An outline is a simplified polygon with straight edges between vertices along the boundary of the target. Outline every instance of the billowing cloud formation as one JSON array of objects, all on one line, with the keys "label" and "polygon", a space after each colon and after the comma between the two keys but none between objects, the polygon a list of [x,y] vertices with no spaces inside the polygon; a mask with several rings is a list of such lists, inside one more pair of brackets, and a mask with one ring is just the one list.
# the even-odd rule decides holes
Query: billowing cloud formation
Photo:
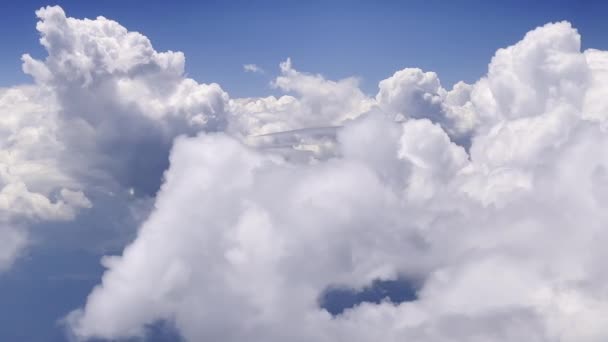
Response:
[{"label": "billowing cloud formation", "polygon": [[92,168],[104,170],[103,176],[108,176],[124,186],[132,186],[144,192],[154,192],[157,180],[148,180],[144,172],[158,179],[166,164],[167,153],[172,140],[176,135],[204,130],[224,130],[226,123],[224,107],[228,97],[217,84],[205,85],[184,77],[184,55],[179,52],[156,52],[147,38],[139,33],[129,32],[116,22],[100,17],[95,20],[79,20],[67,17],[60,7],[47,7],[36,12],[40,19],[37,28],[41,35],[41,43],[49,54],[44,61],[33,60],[28,54],[23,56],[23,68],[25,72],[31,74],[40,86],[52,89],[60,105],[59,112],[63,132],[70,134],[63,139],[69,147],[84,145],[71,152],[79,157],[77,163],[80,169],[87,162]]},{"label": "billowing cloud formation", "polygon": [[184,76],[184,55],[178,52],[157,53],[147,38],[140,34],[128,31],[116,22],[100,17],[94,20],[68,18],[60,7],[47,7],[35,12],[40,20],[36,26],[41,35],[40,42],[49,54],[44,61],[37,60],[26,54],[23,58],[23,70],[34,78],[36,85],[0,89],[0,110],[3,115],[0,132],[3,139],[0,148],[0,239],[5,244],[0,261],[0,270],[9,266],[27,241],[27,228],[32,222],[73,219],[79,209],[94,206],[84,193],[91,192],[113,194],[117,191],[131,192],[137,195],[153,195],[159,187],[162,173],[168,165],[168,154],[174,136],[208,130],[223,130],[227,126],[224,109],[229,96],[216,84],[200,84]]},{"label": "billowing cloud formation", "polygon": [[[360,91],[354,78],[335,82],[294,70],[289,60],[281,65],[281,74],[273,84],[294,96],[230,100],[233,131],[177,139],[171,152],[170,166],[153,211],[134,242],[121,255],[103,260],[108,269],[101,284],[90,294],[86,306],[68,317],[75,336],[117,338],[143,334],[147,325],[159,320],[172,320],[186,340],[262,341],[603,341],[608,335],[603,317],[608,314],[607,273],[603,266],[608,218],[604,209],[608,196],[608,138],[605,127],[607,53],[593,50],[580,52],[580,35],[566,22],[546,25],[527,34],[521,42],[497,52],[489,66],[488,75],[472,85],[459,83],[450,91],[443,89],[436,74],[407,68],[380,82],[377,97],[369,98]],[[324,290],[335,284],[361,288],[378,279],[394,279],[398,276],[422,281],[417,300],[399,304],[362,304],[333,319],[317,302]],[[273,152],[248,145],[237,132],[261,134],[306,127],[331,127],[333,147],[321,157],[295,162]],[[468,149],[453,142],[463,137],[471,141]]]},{"label": "billowing cloud formation", "polygon": [[[189,341],[566,341],[605,341],[608,335],[603,317],[608,314],[608,273],[604,268],[608,191],[608,136],[605,123],[608,113],[608,52],[594,50],[580,51],[580,35],[566,22],[549,24],[529,32],[521,42],[496,52],[485,77],[473,84],[459,83],[447,91],[435,73],[407,68],[380,82],[377,96],[363,94],[355,77],[336,81],[296,70],[289,59],[280,65],[280,74],[271,85],[288,94],[276,97],[233,99],[217,85],[200,84],[183,76],[185,58],[180,52],[155,52],[148,39],[108,19],[82,20],[68,18],[58,6],[38,10],[41,42],[49,53],[44,61],[24,55],[24,70],[35,78],[37,85],[0,90],[0,107],[8,119],[0,127],[5,142],[0,151],[8,166],[0,171],[0,267],[7,268],[28,240],[24,229],[31,220],[65,220],[92,204],[85,193],[99,189],[129,191],[154,196],[165,172],[152,212],[122,256],[106,256],[104,280],[91,293],[85,306],[66,317],[71,334],[82,340],[94,337],[114,339],[145,335],[146,326],[160,320],[172,321],[181,335]],[[363,288],[378,279],[414,279],[420,284],[416,301],[400,303],[361,304],[334,318],[318,305],[324,290],[335,285]]]},{"label": "billowing cloud formation", "polygon": [[276,88],[294,95],[285,95],[278,98],[274,97],[237,99],[231,100],[232,124],[233,131],[240,132],[250,135],[257,135],[303,128],[339,125],[349,119],[354,118],[369,110],[373,104],[373,100],[367,97],[358,87],[358,79],[350,78],[338,81],[327,80],[321,75],[316,75],[300,72],[293,68],[291,60],[287,60],[280,64],[281,74],[272,83]]}]

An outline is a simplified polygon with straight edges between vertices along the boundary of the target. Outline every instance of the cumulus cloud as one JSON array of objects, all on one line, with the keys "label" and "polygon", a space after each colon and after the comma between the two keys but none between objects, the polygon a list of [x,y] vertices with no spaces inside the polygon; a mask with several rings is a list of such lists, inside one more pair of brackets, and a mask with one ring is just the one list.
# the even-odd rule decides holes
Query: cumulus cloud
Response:
[{"label": "cumulus cloud", "polygon": [[[155,203],[133,242],[118,256],[104,256],[105,274],[84,305],[65,318],[72,336],[83,341],[90,338],[118,339],[145,335],[147,326],[161,320],[170,321],[187,341],[256,341],[604,341],[608,334],[603,318],[608,312],[605,260],[608,189],[608,136],[606,132],[608,52],[580,49],[580,35],[566,22],[547,24],[528,33],[520,42],[496,52],[485,76],[473,84],[459,83],[445,90],[437,74],[413,68],[401,69],[380,83],[377,95],[362,93],[356,78],[337,80],[295,69],[290,58],[280,64],[280,74],[271,84],[285,95],[256,98],[232,98],[217,84],[200,84],[184,75],[185,56],[178,52],[156,52],[147,38],[101,16],[93,20],[70,19],[59,6],[38,10],[41,42],[49,54],[43,61],[24,55],[23,70],[34,77],[35,85],[0,90],[0,107],[7,118],[0,125],[2,166],[0,170],[0,269],[9,267],[26,243],[28,221],[69,220],[81,209],[96,205],[87,193],[101,190],[154,198]],[[419,286],[416,300],[402,303],[362,303],[334,317],[319,305],[324,292],[333,285],[362,289],[378,280],[413,279]]]},{"label": "cumulus cloud", "polygon": [[[281,74],[272,84],[292,94],[281,98],[231,99],[231,112],[244,129],[178,139],[173,146],[165,182],[156,199],[156,209],[141,228],[137,239],[121,255],[103,259],[108,269],[101,284],[92,291],[85,307],[70,314],[69,319],[74,336],[115,338],[142,335],[147,325],[159,320],[171,320],[186,340],[259,341],[400,341],[406,339],[421,341],[599,341],[608,337],[602,318],[608,311],[603,263],[607,217],[604,211],[608,140],[604,125],[606,55],[600,51],[580,51],[580,35],[566,22],[545,25],[527,34],[521,42],[497,52],[485,76],[473,85],[459,83],[450,91],[443,89],[435,73],[405,68],[380,83],[375,99],[360,92],[355,79],[330,81],[321,76],[296,71],[289,60],[281,64]],[[402,303],[362,304],[335,318],[319,307],[319,296],[333,284],[362,289],[377,279],[396,279],[400,277],[421,280],[417,301]],[[296,162],[252,144],[236,132],[266,132],[309,127],[298,136],[309,137],[319,133],[310,127],[327,127],[322,136],[330,136],[335,145],[322,157]],[[471,140],[466,148],[454,142],[464,136]]]},{"label": "cumulus cloud", "polygon": [[77,167],[82,168],[83,163],[91,163],[90,168],[104,171],[99,175],[117,181],[124,187],[134,187],[139,191],[152,193],[156,190],[160,176],[166,165],[167,154],[173,137],[182,134],[190,134],[203,130],[223,130],[226,125],[224,111],[227,94],[216,84],[201,84],[184,76],[185,58],[181,52],[156,52],[147,37],[135,32],[130,32],[115,21],[100,17],[93,20],[68,18],[60,7],[45,7],[36,12],[40,20],[36,26],[41,35],[41,43],[49,54],[43,61],[33,59],[27,54],[23,56],[23,70],[34,78],[39,85],[52,89],[59,103],[58,114],[60,118],[63,132],[69,132],[64,139],[66,145],[75,146],[73,154],[78,156]]},{"label": "cumulus cloud", "polygon": [[[27,227],[34,222],[74,219],[80,208],[88,208],[94,205],[85,194],[93,192],[108,194],[130,190],[137,196],[153,196],[160,184],[163,172],[168,164],[168,154],[174,136],[205,131],[225,130],[226,124],[225,108],[229,96],[216,84],[200,84],[184,75],[184,55],[180,52],[156,52],[147,38],[139,33],[130,32],[114,21],[99,17],[94,20],[69,18],[59,6],[42,8],[36,12],[39,21],[36,27],[41,36],[40,41],[48,54],[42,61],[23,54],[23,71],[33,77],[35,85],[0,89],[0,110],[3,115],[0,132],[3,139],[0,151],[0,224],[18,228],[22,237],[27,236]],[[18,248],[7,248],[3,259],[14,261]],[[16,228],[8,229],[3,232],[14,232]],[[7,234],[6,241],[12,240]]]},{"label": "cumulus cloud", "polygon": [[230,100],[229,110],[231,114],[230,131],[244,135],[258,135],[305,128],[315,128],[339,125],[370,110],[373,105],[373,100],[365,95],[358,87],[358,81],[355,77],[336,81],[329,80],[321,75],[301,72],[294,68],[290,58],[280,64],[280,75],[272,82],[272,86],[288,94],[278,97],[272,96],[261,98],[243,98]]},{"label": "cumulus cloud", "polygon": [[54,108],[56,104],[51,93],[45,90],[30,86],[0,89],[0,111],[2,118],[0,125],[0,247],[0,271],[7,269],[14,261],[28,241],[26,228],[30,223],[52,220],[71,220],[78,209],[90,207],[92,205],[80,190],[81,184],[63,169],[61,157],[63,146],[57,139],[57,128]]}]

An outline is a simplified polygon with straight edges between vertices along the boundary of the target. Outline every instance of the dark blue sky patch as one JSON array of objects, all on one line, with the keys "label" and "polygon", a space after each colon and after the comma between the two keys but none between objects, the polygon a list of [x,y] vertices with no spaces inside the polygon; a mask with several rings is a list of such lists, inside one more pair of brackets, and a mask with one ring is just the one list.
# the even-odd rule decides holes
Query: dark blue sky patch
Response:
[{"label": "dark blue sky patch", "polygon": [[[172,323],[164,321],[159,321],[146,327],[146,333],[144,337],[136,337],[127,339],[123,339],[115,342],[181,342],[185,340],[180,336],[175,327]],[[105,339],[91,339],[86,342],[109,342],[109,340]]]},{"label": "dark blue sky patch", "polygon": [[395,280],[374,280],[371,285],[359,290],[346,287],[337,286],[328,288],[322,295],[320,299],[320,307],[326,310],[334,316],[342,314],[345,310],[365,302],[374,303],[378,304],[384,300],[397,304],[404,302],[413,301],[417,299],[417,287],[415,282],[402,278]]},{"label": "dark blue sky patch", "polygon": [[13,269],[0,276],[0,301],[4,310],[0,310],[0,341],[57,342],[67,341],[60,320],[72,310],[83,305],[90,290],[100,282],[103,269],[99,262],[99,256],[80,251],[68,251],[49,248],[31,250],[31,254],[19,260]]},{"label": "dark blue sky patch", "polygon": [[[86,195],[96,204],[90,209],[81,210],[73,221],[65,222],[45,222],[36,224],[31,227],[30,236],[32,244],[10,270],[0,274],[0,305],[4,308],[0,312],[0,341],[49,342],[69,342],[61,320],[71,311],[83,306],[91,290],[100,283],[104,270],[100,262],[102,255],[120,255],[125,245],[133,239],[136,231],[137,223],[130,215],[131,210],[127,205],[128,201],[120,196],[112,196],[97,192],[90,192]],[[150,337],[145,341],[180,341],[168,333],[167,324],[157,325],[150,327]]]},{"label": "dark blue sky patch", "polygon": [[[3,310],[0,310],[0,341],[49,342],[69,342],[62,320],[70,311],[83,306],[91,289],[101,281],[103,268],[99,262],[100,255],[81,250],[67,250],[51,248],[38,248],[18,261],[14,268],[0,276],[0,300]],[[170,322],[158,322],[147,327],[144,342],[178,342],[182,340]],[[127,339],[125,342],[143,341],[140,339]],[[99,342],[108,340],[94,339],[90,342]]]}]

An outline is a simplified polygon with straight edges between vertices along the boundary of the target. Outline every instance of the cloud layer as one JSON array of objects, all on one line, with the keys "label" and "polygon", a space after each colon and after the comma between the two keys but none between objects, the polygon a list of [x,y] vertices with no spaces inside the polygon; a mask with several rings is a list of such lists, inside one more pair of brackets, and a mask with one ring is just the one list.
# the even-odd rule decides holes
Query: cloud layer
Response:
[{"label": "cloud layer", "polygon": [[[187,341],[254,341],[605,341],[608,333],[603,317],[608,314],[608,274],[604,266],[608,194],[608,51],[580,50],[580,35],[566,22],[548,24],[531,31],[518,44],[496,51],[485,76],[473,84],[458,83],[450,90],[443,88],[437,74],[407,67],[381,82],[375,97],[361,92],[356,77],[336,81],[295,69],[290,59],[280,64],[280,74],[271,84],[286,95],[260,98],[232,98],[217,84],[199,84],[184,75],[185,56],[178,52],[156,52],[147,38],[101,16],[93,20],[68,18],[59,6],[38,10],[41,41],[49,56],[41,61],[24,54],[23,70],[34,77],[35,85],[0,90],[0,109],[5,115],[0,132],[6,138],[0,154],[6,165],[0,172],[0,269],[9,267],[27,242],[27,226],[37,220],[71,220],[79,210],[96,205],[86,194],[97,191],[131,193],[133,198],[154,197],[154,207],[123,255],[104,257],[104,280],[90,293],[85,306],[66,317],[71,335],[82,340],[94,337],[114,339],[145,335],[147,326],[162,319],[171,322]],[[417,300],[403,303],[363,303],[334,318],[318,304],[324,291],[334,285],[364,288],[379,279],[412,279],[420,284]]]}]

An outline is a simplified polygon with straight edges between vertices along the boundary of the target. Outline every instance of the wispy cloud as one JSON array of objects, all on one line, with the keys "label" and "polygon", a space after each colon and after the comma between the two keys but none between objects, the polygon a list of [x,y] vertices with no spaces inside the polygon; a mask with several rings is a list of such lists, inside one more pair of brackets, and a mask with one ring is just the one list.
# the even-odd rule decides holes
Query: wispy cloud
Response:
[{"label": "wispy cloud", "polygon": [[244,63],[243,68],[245,72],[260,73],[264,73],[264,70],[255,64],[245,64]]}]

